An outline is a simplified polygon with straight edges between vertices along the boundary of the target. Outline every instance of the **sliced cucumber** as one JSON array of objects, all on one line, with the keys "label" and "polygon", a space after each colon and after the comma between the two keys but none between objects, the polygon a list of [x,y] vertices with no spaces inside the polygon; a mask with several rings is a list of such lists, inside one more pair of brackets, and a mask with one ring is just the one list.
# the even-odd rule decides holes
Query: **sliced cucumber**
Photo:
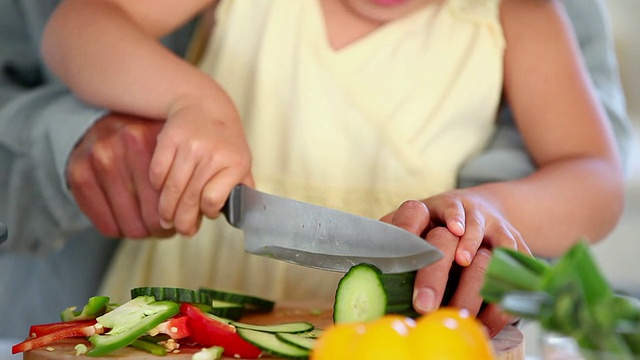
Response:
[{"label": "sliced cucumber", "polygon": [[217,321],[222,323],[231,325],[233,322],[233,320],[228,319],[217,316],[211,313],[205,313],[206,316]]},{"label": "sliced cucumber", "polygon": [[375,266],[363,263],[352,267],[339,282],[335,297],[333,318],[335,323],[356,322],[364,322],[377,319],[388,313],[394,313],[413,317],[417,316],[412,304],[412,295],[416,272],[411,272],[395,274],[384,274]]},{"label": "sliced cucumber", "polygon": [[333,318],[335,323],[360,322],[374,320],[384,315],[387,304],[387,294],[383,286],[381,279],[382,272],[376,267],[368,264],[360,264],[352,267],[341,279],[338,284],[335,297]]},{"label": "sliced cucumber", "polygon": [[316,338],[306,336],[302,334],[284,333],[275,333],[276,337],[280,340],[286,343],[303,348],[303,349],[312,350],[316,343]]},{"label": "sliced cucumber", "polygon": [[219,300],[212,300],[211,306],[208,312],[217,316],[220,317],[232,320],[239,320],[243,316],[245,308],[242,304],[233,303]]},{"label": "sliced cucumber", "polygon": [[273,355],[290,359],[307,359],[310,353],[310,351],[295,345],[290,344],[281,340],[273,333],[271,333],[249,329],[237,328],[237,334],[243,339],[264,351]]},{"label": "sliced cucumber", "polygon": [[272,333],[302,333],[311,331],[315,328],[313,324],[306,322],[295,322],[283,323],[271,325],[259,325],[249,324],[238,322],[231,322],[230,324],[238,328],[248,329],[253,330]]},{"label": "sliced cucumber", "polygon": [[324,330],[323,329],[315,328],[311,331],[297,334],[296,335],[310,338],[315,339],[319,338],[322,334]]},{"label": "sliced cucumber", "polygon": [[269,300],[251,295],[232,292],[200,287],[199,292],[208,295],[213,300],[217,300],[244,305],[243,306],[248,310],[252,311],[269,312],[273,310],[274,305],[274,301]]},{"label": "sliced cucumber", "polygon": [[211,298],[207,295],[195,290],[185,288],[173,287],[139,287],[131,289],[131,295],[132,299],[141,296],[153,296],[158,301],[165,301],[182,302],[200,304],[208,304],[211,302]]}]

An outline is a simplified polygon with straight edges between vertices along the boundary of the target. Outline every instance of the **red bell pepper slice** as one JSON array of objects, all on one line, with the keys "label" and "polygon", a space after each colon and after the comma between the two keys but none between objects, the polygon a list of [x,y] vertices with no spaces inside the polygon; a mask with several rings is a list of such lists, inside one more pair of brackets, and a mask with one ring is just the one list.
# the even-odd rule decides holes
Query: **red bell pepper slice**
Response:
[{"label": "red bell pepper slice", "polygon": [[[66,326],[59,325],[60,323],[47,324],[39,325],[43,328],[47,329],[46,325],[50,325],[48,329],[52,331],[43,335],[28,339],[12,347],[12,354],[15,354],[31,350],[48,345],[58,340],[74,337],[85,337],[93,335],[97,333],[101,333],[105,330],[95,327],[95,321],[91,321],[88,325],[85,321]],[[46,332],[46,330],[42,330],[42,332]]]},{"label": "red bell pepper slice", "polygon": [[188,324],[191,330],[191,334],[190,338],[195,342],[206,347],[220,346],[224,348],[224,355],[231,357],[249,359],[255,359],[259,358],[262,352],[260,349],[243,339],[236,333],[234,326],[219,321],[206,315],[202,310],[190,303],[182,303],[180,312],[189,317]]},{"label": "red bell pepper slice", "polygon": [[82,324],[89,325],[94,325],[96,322],[95,318],[91,320],[67,321],[51,323],[33,325],[30,327],[29,334],[30,337],[38,337],[49,334],[56,331],[66,328]]},{"label": "red bell pepper slice", "polygon": [[185,338],[189,336],[191,332],[188,326],[188,316],[177,316],[161,323],[148,333],[151,335],[162,334],[166,334],[171,338],[175,340]]}]

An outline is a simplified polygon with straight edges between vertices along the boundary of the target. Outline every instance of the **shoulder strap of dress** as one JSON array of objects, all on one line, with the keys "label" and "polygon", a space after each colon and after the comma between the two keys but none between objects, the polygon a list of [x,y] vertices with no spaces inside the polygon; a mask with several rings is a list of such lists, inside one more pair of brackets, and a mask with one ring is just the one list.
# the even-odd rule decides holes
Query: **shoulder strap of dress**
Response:
[{"label": "shoulder strap of dress", "polygon": [[447,6],[457,15],[467,17],[479,20],[492,20],[499,19],[500,4],[500,0],[447,0]]},{"label": "shoulder strap of dress", "polygon": [[461,20],[469,21],[489,27],[495,35],[496,38],[502,47],[504,44],[504,39],[500,17],[500,4],[501,0],[447,0],[445,7],[451,12],[452,16]]}]

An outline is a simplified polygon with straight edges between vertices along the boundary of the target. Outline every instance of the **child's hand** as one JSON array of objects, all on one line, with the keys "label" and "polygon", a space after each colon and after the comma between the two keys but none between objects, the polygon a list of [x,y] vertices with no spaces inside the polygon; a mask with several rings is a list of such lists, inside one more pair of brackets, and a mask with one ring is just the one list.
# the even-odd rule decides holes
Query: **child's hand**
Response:
[{"label": "child's hand", "polygon": [[244,183],[252,187],[253,183],[250,171],[251,155],[238,114],[232,106],[214,109],[208,104],[198,104],[183,107],[172,113],[158,137],[158,144],[151,163],[150,174],[152,184],[161,191],[159,206],[159,214],[165,228],[175,227],[176,231],[184,235],[192,235],[197,231],[202,214],[211,218],[217,217],[231,190],[236,184]]},{"label": "child's hand", "polygon": [[423,200],[428,209],[431,223],[445,227],[454,235],[460,238],[456,251],[455,258],[456,263],[462,266],[470,265],[478,249],[483,245],[490,248],[499,247],[506,247],[516,249],[527,253],[531,253],[519,232],[509,223],[499,208],[481,195],[469,189],[460,189],[443,193]]},{"label": "child's hand", "polygon": [[442,251],[444,255],[443,259],[419,271],[416,278],[414,292],[414,306],[419,313],[426,313],[436,309],[442,302],[448,282],[459,283],[448,305],[466,308],[484,323],[492,337],[511,321],[511,317],[501,311],[497,306],[491,305],[481,308],[483,300],[479,294],[490,258],[491,248],[501,246],[512,248],[530,254],[529,249],[519,234],[496,207],[476,193],[465,190],[455,190],[421,201],[406,201],[398,209],[381,219],[398,226],[418,235],[424,236],[427,241]]}]

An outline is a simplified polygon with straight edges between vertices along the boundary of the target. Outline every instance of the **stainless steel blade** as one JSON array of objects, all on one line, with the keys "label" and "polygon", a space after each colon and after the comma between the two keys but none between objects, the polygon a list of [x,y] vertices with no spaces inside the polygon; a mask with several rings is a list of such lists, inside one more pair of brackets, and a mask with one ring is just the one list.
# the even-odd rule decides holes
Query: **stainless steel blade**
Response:
[{"label": "stainless steel blade", "polygon": [[375,265],[384,273],[396,273],[416,270],[439,260],[442,256],[441,252],[421,238],[399,227],[375,220],[336,210],[263,193],[240,184],[234,189],[224,210],[227,220],[233,225],[244,231],[245,251],[309,267],[346,273],[352,265],[365,262]]}]

